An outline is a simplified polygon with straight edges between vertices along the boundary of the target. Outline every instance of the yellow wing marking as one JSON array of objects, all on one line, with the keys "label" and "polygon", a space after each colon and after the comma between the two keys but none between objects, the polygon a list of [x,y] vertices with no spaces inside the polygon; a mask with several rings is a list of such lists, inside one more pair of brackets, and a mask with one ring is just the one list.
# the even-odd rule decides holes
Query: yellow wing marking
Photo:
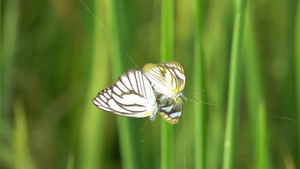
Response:
[{"label": "yellow wing marking", "polygon": [[148,115],[151,114],[151,111],[147,111],[149,112],[144,113],[144,115]]}]

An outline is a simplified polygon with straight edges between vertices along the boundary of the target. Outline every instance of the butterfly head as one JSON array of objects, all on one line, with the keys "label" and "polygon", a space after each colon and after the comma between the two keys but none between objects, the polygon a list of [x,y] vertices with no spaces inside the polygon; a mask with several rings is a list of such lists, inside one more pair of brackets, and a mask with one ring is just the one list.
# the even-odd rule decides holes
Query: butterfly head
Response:
[{"label": "butterfly head", "polygon": [[179,91],[172,93],[172,95],[168,97],[175,100],[176,100],[182,96],[183,97],[184,97],[183,93],[185,92],[183,90],[181,91],[177,92]]}]

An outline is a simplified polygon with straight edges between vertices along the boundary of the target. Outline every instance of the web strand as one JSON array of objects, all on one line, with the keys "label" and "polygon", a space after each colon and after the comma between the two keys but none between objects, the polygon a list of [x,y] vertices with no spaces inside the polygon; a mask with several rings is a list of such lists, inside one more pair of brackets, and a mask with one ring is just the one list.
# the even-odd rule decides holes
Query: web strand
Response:
[{"label": "web strand", "polygon": [[145,137],[147,132],[148,126],[150,119],[148,118],[146,122],[141,129],[142,132],[145,128],[145,131],[143,133],[143,137],[142,142],[145,142]]},{"label": "web strand", "polygon": [[114,37],[110,32],[100,21],[92,12],[86,5],[82,0],[79,0],[88,11],[93,17],[97,22],[104,30],[110,37],[113,41],[122,51],[132,62],[140,71],[140,68],[127,53],[122,47],[118,41]]},{"label": "web strand", "polygon": [[189,95],[189,96],[193,98],[192,100],[189,99],[189,101],[194,101],[200,103],[212,106],[228,109],[232,109],[238,111],[254,114],[259,114],[259,113],[264,115],[267,116],[274,118],[286,120],[294,122],[300,122],[300,120],[284,117],[276,115],[266,113],[262,113],[248,110],[237,108],[233,108],[226,106],[224,106],[220,105],[207,102],[200,101]]}]

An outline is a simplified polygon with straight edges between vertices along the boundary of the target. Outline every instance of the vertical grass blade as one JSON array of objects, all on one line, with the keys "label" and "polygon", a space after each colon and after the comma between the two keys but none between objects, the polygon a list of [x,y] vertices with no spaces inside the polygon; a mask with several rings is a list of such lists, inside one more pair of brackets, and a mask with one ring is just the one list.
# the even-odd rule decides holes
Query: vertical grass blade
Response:
[{"label": "vertical grass blade", "polygon": [[259,63],[259,54],[257,45],[257,41],[254,33],[253,26],[251,5],[249,5],[248,9],[245,30],[245,36],[244,40],[245,48],[245,72],[247,101],[248,103],[249,109],[253,111],[259,113],[249,114],[250,126],[251,131],[253,140],[250,141],[254,143],[248,147],[253,150],[253,159],[250,159],[254,165],[256,169],[267,169],[268,159],[267,160],[268,155],[267,148],[267,133],[266,118],[265,116],[266,112],[265,108],[263,92],[263,88],[261,82],[261,69]]},{"label": "vertical grass blade", "polygon": [[[162,3],[162,9],[161,30],[161,61],[163,62],[173,60],[174,36],[174,4],[173,0],[163,0]],[[170,169],[174,168],[173,163],[173,150],[174,146],[173,139],[173,126],[169,124],[164,120],[162,118],[161,127],[161,169]]]},{"label": "vertical grass blade", "polygon": [[[300,1],[298,1],[297,10],[296,8],[295,27],[295,64],[296,73],[295,71],[296,79],[296,95],[297,99],[296,103],[299,103],[300,101],[300,47],[299,49],[300,43]],[[298,125],[298,141],[299,139],[298,145],[299,149],[298,150],[298,159],[300,158],[300,125]],[[299,120],[300,118],[300,104],[297,104],[298,118]],[[299,167],[300,165],[300,160],[298,160],[298,165]]]},{"label": "vertical grass blade", "polygon": [[120,141],[121,154],[122,160],[122,168],[127,169],[133,169],[137,168],[137,161],[135,157],[136,157],[136,149],[132,141],[133,135],[130,129],[130,124],[129,120],[124,118],[125,117],[118,117],[118,125]]},{"label": "vertical grass blade", "polygon": [[[107,87],[108,83],[107,83],[109,74],[108,67],[108,58],[105,52],[108,47],[104,42],[103,38],[104,34],[100,32],[101,28],[96,21],[87,29],[91,33],[89,38],[93,40],[88,47],[87,51],[92,51],[90,55],[91,57],[90,66],[90,73],[88,81],[87,93],[85,107],[82,116],[81,137],[79,149],[80,149],[78,156],[79,156],[78,161],[79,159],[80,168],[88,169],[101,168],[105,168],[104,164],[103,155],[104,157],[103,151],[105,140],[105,133],[107,121],[105,118],[106,114],[93,105],[92,100],[97,94],[103,88]],[[95,7],[94,13],[96,17],[104,16],[100,14],[101,9],[97,9],[97,7],[105,8],[107,5],[98,1],[94,1]]]},{"label": "vertical grass blade", "polygon": [[5,70],[5,73],[1,75],[1,110],[2,115],[4,115],[0,117],[6,116],[11,110],[11,92],[13,85],[12,84],[14,69],[13,65],[16,49],[18,30],[19,15],[20,9],[19,10],[20,4],[20,0],[8,0],[10,1],[6,1],[3,13],[3,39],[0,41],[5,42],[1,47],[2,62],[1,65],[2,70]]},{"label": "vertical grass blade", "polygon": [[234,24],[233,37],[231,51],[231,55],[229,81],[229,89],[228,104],[227,121],[225,135],[223,163],[223,169],[234,169],[235,149],[236,143],[237,117],[238,113],[235,108],[239,106],[239,96],[240,90],[239,92],[241,77],[240,78],[241,64],[241,57],[242,41],[244,25],[245,15],[245,4],[246,6],[245,0],[235,0],[236,4]]},{"label": "vertical grass blade", "polygon": [[21,102],[16,102],[14,106],[15,117],[15,121],[16,129],[15,127],[14,147],[14,160],[15,168],[18,169],[28,168],[29,169],[34,169],[35,167],[30,154],[30,150],[28,140],[28,132],[26,116],[24,110],[24,108]]},{"label": "vertical grass blade", "polygon": [[172,126],[163,119],[162,118],[161,129],[161,169],[165,169],[163,168],[169,169],[173,168],[173,149],[174,145],[173,136],[173,130]]},{"label": "vertical grass blade", "polygon": [[[204,58],[202,47],[202,0],[193,0],[193,20],[194,26],[193,24],[194,44],[194,73],[194,85],[193,85],[195,89],[205,89],[205,85]],[[205,167],[206,153],[205,148],[206,120],[205,115],[206,111],[204,106],[204,104],[194,104],[195,122],[195,142],[194,140],[195,148],[195,168],[202,169],[207,168]],[[200,100],[205,100],[203,93],[195,92],[195,97]]]},{"label": "vertical grass blade", "polygon": [[265,108],[265,104],[262,100],[259,105],[259,108],[257,132],[258,137],[257,142],[257,155],[256,153],[257,160],[257,164],[255,168],[260,169],[269,169],[268,165],[267,142],[267,137],[266,122],[266,118],[265,114],[266,114]]},{"label": "vertical grass blade", "polygon": [[[2,58],[2,2],[1,0],[0,7],[0,58]],[[2,62],[0,59],[0,93],[2,93],[2,80],[3,82],[2,77]],[[1,122],[2,118],[1,120],[2,114],[2,99],[0,95],[0,134],[1,132]]]},{"label": "vertical grass blade", "polygon": [[65,168],[70,169],[74,169],[74,166],[75,158],[73,153],[70,153],[68,159],[67,163],[67,167]]},{"label": "vertical grass blade", "polygon": [[174,2],[171,0],[163,0],[162,3],[162,10],[161,29],[161,60],[162,62],[169,61],[174,59]]},{"label": "vertical grass blade", "polygon": [[[214,1],[213,3],[214,5],[205,6],[205,1],[203,4],[203,11],[205,11],[205,18],[209,18],[212,17],[212,19],[204,19],[209,22],[203,23],[203,33],[202,33],[205,58],[205,71],[208,76],[208,74],[212,77],[206,77],[206,83],[207,85],[204,93],[202,93],[210,102],[219,105],[225,105],[227,100],[226,95],[227,97],[228,84],[223,83],[228,80],[228,64],[230,48],[230,42],[232,35],[228,33],[231,29],[231,25],[227,24],[232,22],[230,18],[232,12],[227,11],[232,11],[230,1]],[[226,113],[226,109],[220,109],[213,106],[206,106],[210,113],[205,112],[207,117],[210,117],[206,119],[207,136],[206,141],[210,143],[206,143],[206,168],[213,169],[218,169],[222,168],[223,151],[224,139],[224,124]],[[213,162],[210,161],[217,161]]]},{"label": "vertical grass blade", "polygon": [[[127,169],[134,169],[138,166],[136,158],[136,147],[134,144],[133,138],[137,136],[132,135],[132,131],[130,125],[130,119],[123,117],[118,117],[117,116],[120,147],[122,162],[122,168]],[[116,7],[120,7],[121,1],[117,0],[113,0],[115,1],[110,1],[111,16],[111,21],[113,26],[113,30],[112,33],[116,38],[118,43],[122,42],[121,34],[120,34],[122,27],[119,23],[120,23],[119,17],[121,16],[119,13],[120,10]],[[114,79],[117,79],[125,70],[124,71],[125,66],[123,61],[122,58],[122,54],[126,57],[124,52],[122,53],[121,49],[118,45],[114,43],[111,48],[113,52],[112,61],[112,63],[114,71],[114,76],[113,74]]]}]

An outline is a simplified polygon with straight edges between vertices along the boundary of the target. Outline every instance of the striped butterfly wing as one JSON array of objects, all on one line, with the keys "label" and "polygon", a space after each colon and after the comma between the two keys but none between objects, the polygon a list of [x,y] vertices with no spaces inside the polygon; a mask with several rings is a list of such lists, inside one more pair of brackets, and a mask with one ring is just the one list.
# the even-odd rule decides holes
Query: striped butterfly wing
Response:
[{"label": "striped butterfly wing", "polygon": [[151,63],[147,64],[143,67],[143,71],[146,76],[149,80],[154,90],[155,95],[158,101],[160,109],[160,113],[165,120],[170,123],[174,124],[178,123],[182,114],[182,100],[178,97],[182,95],[182,92],[185,86],[185,79],[184,68],[180,63],[175,61],[167,62],[157,64],[153,64]]},{"label": "striped butterfly wing", "polygon": [[185,72],[183,67],[179,62],[173,61],[169,61],[171,62],[167,62],[161,63],[161,64],[168,68],[172,73],[172,75],[176,78],[174,78],[176,82],[176,87],[175,91],[178,91],[179,92],[184,90],[185,84],[185,80],[186,80],[185,76]]},{"label": "striped butterfly wing", "polygon": [[149,116],[151,120],[155,120],[155,116],[158,110],[158,107],[154,93],[150,83],[145,76],[140,70],[131,69],[120,76],[116,83],[109,87],[99,92],[97,96],[93,99],[93,103],[102,110],[118,115],[128,117],[137,118],[141,118]]},{"label": "striped butterfly wing", "polygon": [[171,100],[168,100],[165,104],[160,106],[159,113],[165,120],[171,124],[176,124],[178,123],[180,119],[182,114],[182,110],[183,106],[181,98],[177,98],[175,101],[175,99]]},{"label": "striped butterfly wing", "polygon": [[145,65],[143,68],[143,72],[152,84],[153,87],[155,91],[161,94],[165,95],[169,98],[172,98],[177,97],[184,88],[185,86],[185,75],[183,66],[178,62],[174,61],[169,61],[171,62],[166,62],[158,64],[154,64],[150,63]]}]

